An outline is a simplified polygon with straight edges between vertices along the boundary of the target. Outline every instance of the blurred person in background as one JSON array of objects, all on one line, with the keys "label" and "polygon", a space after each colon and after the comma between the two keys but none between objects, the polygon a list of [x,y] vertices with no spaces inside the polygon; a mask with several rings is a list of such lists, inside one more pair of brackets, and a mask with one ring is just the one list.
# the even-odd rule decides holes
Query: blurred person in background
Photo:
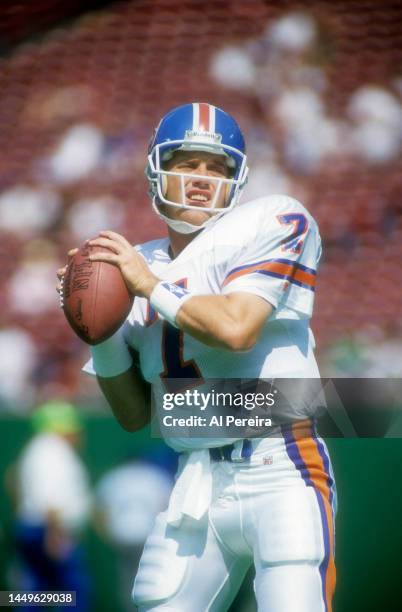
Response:
[{"label": "blurred person in background", "polygon": [[122,610],[126,612],[134,611],[130,594],[133,577],[137,571],[144,544],[153,527],[156,516],[167,507],[173,483],[173,476],[177,462],[175,454],[165,446],[159,450],[140,458],[130,456],[108,471],[102,476],[96,486],[95,525],[99,534],[115,550],[118,567],[118,593]]},{"label": "blurred person in background", "polygon": [[56,246],[53,241],[43,238],[28,241],[23,249],[18,268],[9,280],[7,297],[10,305],[17,314],[22,317],[37,317],[54,311],[54,289],[52,281],[52,273],[57,262]]},{"label": "blurred person in background", "polygon": [[80,612],[88,611],[89,577],[80,542],[82,531],[88,519],[91,505],[91,495],[87,470],[77,451],[82,439],[82,425],[74,406],[61,400],[52,400],[38,407],[32,414],[32,425],[34,433],[7,474],[7,484],[15,506],[15,543],[18,557],[13,589],[45,591],[49,590],[76,591],[76,609]]},{"label": "blurred person in background", "polygon": [[35,392],[32,381],[33,373],[38,363],[38,352],[33,340],[26,331],[16,326],[6,327],[0,329],[0,409],[5,411],[11,408],[16,412],[25,410],[28,403],[33,399]]}]

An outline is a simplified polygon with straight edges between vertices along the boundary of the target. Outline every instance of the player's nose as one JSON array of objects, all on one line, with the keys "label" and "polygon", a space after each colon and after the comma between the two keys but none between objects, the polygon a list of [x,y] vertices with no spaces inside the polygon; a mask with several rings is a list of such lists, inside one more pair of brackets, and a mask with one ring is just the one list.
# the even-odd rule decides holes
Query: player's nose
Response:
[{"label": "player's nose", "polygon": [[207,178],[203,179],[205,178],[194,178],[192,181],[193,186],[196,187],[204,189],[209,189],[211,183]]},{"label": "player's nose", "polygon": [[192,181],[193,185],[199,188],[205,189],[209,189],[211,185],[211,181],[209,180],[208,179],[208,169],[206,164],[202,162],[197,167],[195,171],[195,174],[200,175],[204,177],[205,175],[205,179],[203,178],[193,178]]}]

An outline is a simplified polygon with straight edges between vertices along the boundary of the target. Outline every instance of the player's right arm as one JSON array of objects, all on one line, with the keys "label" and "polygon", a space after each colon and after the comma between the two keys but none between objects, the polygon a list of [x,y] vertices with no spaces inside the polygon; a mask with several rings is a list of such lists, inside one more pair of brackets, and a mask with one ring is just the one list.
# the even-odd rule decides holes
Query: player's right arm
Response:
[{"label": "player's right arm", "polygon": [[102,392],[109,404],[116,419],[123,429],[132,432],[136,431],[146,426],[150,421],[151,416],[150,403],[150,386],[142,378],[135,366],[132,366],[129,370],[113,377],[102,377],[97,374],[97,380]]}]

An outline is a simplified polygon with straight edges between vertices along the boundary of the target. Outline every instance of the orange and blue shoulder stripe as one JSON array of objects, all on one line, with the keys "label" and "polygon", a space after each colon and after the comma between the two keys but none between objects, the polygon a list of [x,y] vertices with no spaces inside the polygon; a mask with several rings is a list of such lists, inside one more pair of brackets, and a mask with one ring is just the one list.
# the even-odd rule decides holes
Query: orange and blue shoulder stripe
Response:
[{"label": "orange and blue shoulder stripe", "polygon": [[257,273],[284,280],[303,288],[315,291],[316,277],[316,271],[313,269],[288,259],[273,259],[263,260],[258,262],[237,267],[230,271],[225,278],[223,285],[224,286],[235,279],[244,275]]}]

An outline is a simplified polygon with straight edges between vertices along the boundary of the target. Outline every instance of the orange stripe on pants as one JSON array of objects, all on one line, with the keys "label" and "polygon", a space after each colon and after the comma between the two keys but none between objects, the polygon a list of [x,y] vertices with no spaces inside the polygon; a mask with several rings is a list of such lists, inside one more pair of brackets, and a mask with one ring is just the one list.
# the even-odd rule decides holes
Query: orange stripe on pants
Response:
[{"label": "orange stripe on pants", "polygon": [[321,498],[328,528],[329,544],[329,554],[328,563],[325,575],[325,600],[327,612],[332,612],[332,600],[336,583],[336,571],[334,559],[334,523],[332,510],[330,500],[330,489],[327,482],[328,476],[325,469],[324,463],[317,446],[317,442],[312,436],[311,426],[307,427],[296,424],[292,426],[292,433],[301,458],[306,467],[309,477],[317,493]]}]

